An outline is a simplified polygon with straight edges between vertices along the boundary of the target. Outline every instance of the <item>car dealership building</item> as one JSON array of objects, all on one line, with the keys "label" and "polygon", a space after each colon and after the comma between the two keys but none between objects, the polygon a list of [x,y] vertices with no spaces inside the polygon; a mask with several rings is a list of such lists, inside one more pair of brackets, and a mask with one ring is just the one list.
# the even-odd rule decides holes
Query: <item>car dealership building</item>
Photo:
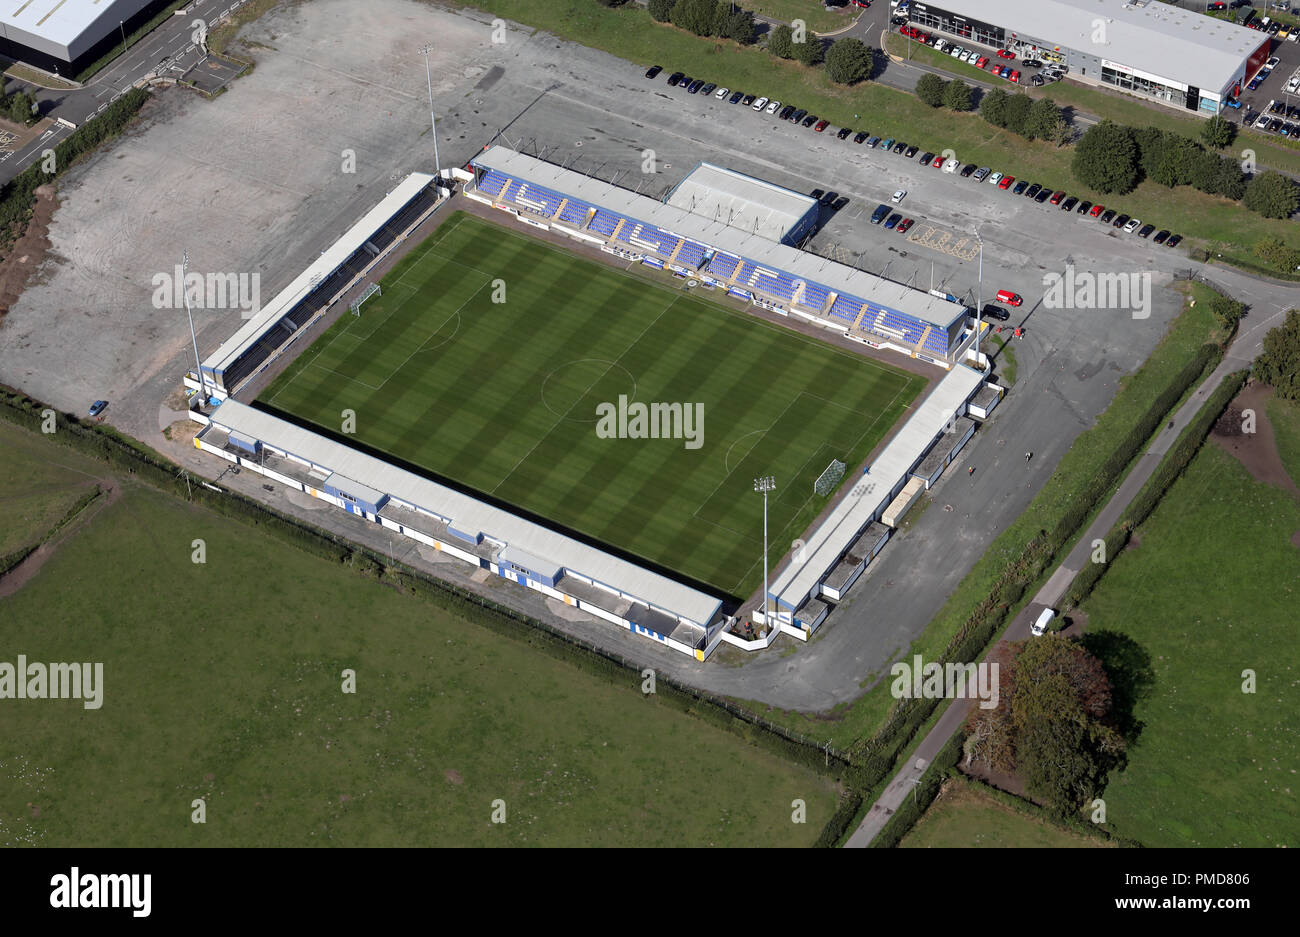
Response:
[{"label": "car dealership building", "polygon": [[1028,57],[1068,66],[1070,78],[1127,92],[1207,116],[1220,111],[1226,98],[1235,96],[1268,58],[1271,40],[1257,31],[1153,0],[1000,0],[995,5],[984,0],[940,0],[939,4],[912,0],[908,14],[911,21],[924,29]]}]

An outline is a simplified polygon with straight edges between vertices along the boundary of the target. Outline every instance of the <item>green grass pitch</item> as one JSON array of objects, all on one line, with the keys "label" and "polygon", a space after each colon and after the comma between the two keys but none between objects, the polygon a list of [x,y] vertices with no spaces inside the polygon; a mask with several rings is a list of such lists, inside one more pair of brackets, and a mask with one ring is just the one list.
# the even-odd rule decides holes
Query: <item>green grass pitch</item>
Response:
[{"label": "green grass pitch", "polygon": [[[855,466],[884,437],[924,386],[924,379],[595,262],[458,212],[380,281],[384,293],[368,300],[360,317],[345,314],[260,395],[263,405],[336,432],[344,409],[355,410],[357,441],[741,599],[759,587],[762,574],[762,498],[752,490],[755,477],[774,474],[778,488],[769,501],[770,558],[774,565],[827,501],[813,494],[813,482],[834,457]],[[693,450],[681,439],[601,438],[597,433],[597,405],[617,402],[622,394],[632,402],[703,404],[703,443]]]}]

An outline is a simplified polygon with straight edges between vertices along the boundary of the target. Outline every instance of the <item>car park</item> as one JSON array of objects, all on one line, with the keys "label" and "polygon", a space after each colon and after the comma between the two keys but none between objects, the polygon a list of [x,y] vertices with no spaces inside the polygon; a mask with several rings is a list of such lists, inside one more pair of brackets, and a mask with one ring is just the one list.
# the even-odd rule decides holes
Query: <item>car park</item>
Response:
[{"label": "car park", "polygon": [[932,152],[927,151],[920,156],[919,164],[923,166],[928,166],[934,157]]},{"label": "car park", "polygon": [[96,417],[100,415],[108,406],[108,401],[100,399],[93,402],[88,411],[89,416]]},{"label": "car park", "polygon": [[873,136],[867,141],[866,146],[873,149],[877,147],[880,143],[880,136]]},{"label": "car park", "polygon": [[1068,212],[1073,210],[1078,201],[1077,197],[1070,196],[1060,203],[1059,208],[1064,211]]},{"label": "car park", "polygon": [[819,133],[825,130],[829,123],[827,120],[823,119],[816,123],[814,130]]},{"label": "car park", "polygon": [[988,176],[991,171],[988,167],[981,167],[976,170],[973,176],[974,181],[981,182]]},{"label": "car park", "polygon": [[1036,203],[1041,204],[1045,202],[1054,195],[1050,188],[1042,188],[1035,198]]},{"label": "car park", "polygon": [[993,172],[986,178],[987,184],[998,184],[1003,177],[1002,172]]},{"label": "car park", "polygon": [[1132,233],[1138,229],[1142,224],[1140,220],[1141,219],[1133,218],[1123,226],[1124,233]]},{"label": "car park", "polygon": [[731,92],[729,88],[723,87],[717,90],[714,95],[716,99],[725,100]]},{"label": "car park", "polygon": [[1097,218],[1099,216],[1106,210],[1103,204],[1093,205],[1088,215],[1093,218]]},{"label": "car park", "polygon": [[970,176],[975,172],[977,168],[975,164],[967,164],[960,170],[960,175],[962,178],[966,178]]},{"label": "car park", "polygon": [[711,95],[717,87],[715,83],[709,82],[704,85],[700,90],[699,94],[706,96]]},{"label": "car park", "polygon": [[901,213],[892,213],[884,223],[884,227],[887,229],[893,229],[902,218]]},{"label": "car park", "polygon": [[1174,234],[1167,239],[1164,246],[1172,248],[1178,245],[1182,239],[1181,235]]},{"label": "car park", "polygon": [[1146,238],[1150,236],[1155,229],[1153,224],[1144,225],[1137,233],[1139,237]]},{"label": "car park", "polygon": [[1023,194],[1027,197],[1032,198],[1036,197],[1042,190],[1041,185],[1033,182]]},{"label": "car park", "polygon": [[1102,224],[1109,224],[1116,214],[1115,210],[1106,209],[1102,214],[1099,219]]},{"label": "car park", "polygon": [[1017,195],[1023,195],[1029,184],[1027,180],[1021,180],[1017,182],[1012,190],[1012,194]]},{"label": "car park", "polygon": [[767,107],[769,100],[766,96],[761,96],[750,105],[752,109],[757,112],[761,112]]},{"label": "car park", "polygon": [[656,65],[648,69],[644,76],[648,79],[655,79],[662,70],[662,66]]},{"label": "car park", "polygon": [[729,97],[729,103],[733,104],[737,104],[741,102],[744,96],[743,91],[736,91]]},{"label": "car park", "polygon": [[1077,214],[1086,215],[1092,207],[1092,203],[1088,201],[1080,201],[1077,207],[1074,209]]},{"label": "car park", "polygon": [[1003,178],[999,181],[998,186],[1001,190],[1008,190],[1015,181],[1015,176],[1003,176]]},{"label": "car park", "polygon": [[1117,228],[1122,228],[1130,221],[1130,217],[1126,214],[1121,214],[1116,217],[1112,223],[1112,227]]},{"label": "car park", "polygon": [[909,218],[904,218],[898,225],[896,229],[898,233],[903,234],[907,232],[914,223],[913,219]]},{"label": "car park", "polygon": [[683,72],[678,71],[671,74],[666,83],[670,86],[676,86],[684,76]]},{"label": "car park", "polygon": [[1004,290],[999,290],[995,297],[996,301],[1010,306],[1017,307],[1021,305],[1023,301],[1022,297],[1012,291]]},{"label": "car park", "polygon": [[890,207],[886,204],[880,204],[873,212],[870,220],[873,225],[878,225],[883,222],[890,212]]},{"label": "car park", "polygon": [[909,159],[914,157],[917,153],[919,149],[917,146],[908,146],[904,152],[905,158]]},{"label": "car park", "polygon": [[985,304],[982,311],[982,317],[989,319],[995,319],[1001,321],[1007,321],[1010,317],[1009,313],[1003,309],[993,304]]},{"label": "car park", "polygon": [[903,189],[895,191],[890,199],[894,203],[899,203],[907,196],[907,190]]},{"label": "car park", "polygon": [[1153,239],[1156,244],[1164,244],[1167,239],[1169,238],[1170,232],[1163,229],[1156,233]]}]

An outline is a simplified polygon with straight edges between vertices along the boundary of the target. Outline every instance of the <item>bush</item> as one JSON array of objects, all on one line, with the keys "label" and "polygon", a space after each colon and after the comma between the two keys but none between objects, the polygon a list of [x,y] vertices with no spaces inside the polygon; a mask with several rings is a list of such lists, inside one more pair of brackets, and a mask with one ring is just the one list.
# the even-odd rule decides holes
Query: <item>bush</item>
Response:
[{"label": "bush", "polygon": [[1258,379],[1273,386],[1279,397],[1290,400],[1300,400],[1300,311],[1292,309],[1287,314],[1283,324],[1270,330],[1264,337],[1263,350],[1254,363],[1255,373]]},{"label": "bush", "polygon": [[1236,137],[1237,129],[1234,123],[1226,119],[1222,115],[1216,114],[1203,124],[1200,133],[1202,140],[1209,146],[1215,149],[1222,149],[1230,146]]},{"label": "bush", "polygon": [[834,848],[844,836],[861,808],[863,800],[862,794],[855,790],[850,790],[841,800],[838,807],[821,832],[817,840],[814,844],[814,848]]},{"label": "bush", "polygon": [[1267,218],[1285,219],[1294,214],[1300,201],[1300,192],[1290,178],[1274,171],[1268,171],[1256,176],[1246,187],[1242,202],[1245,207]]},{"label": "bush", "polygon": [[671,15],[675,0],[649,0],[648,5],[648,10],[651,18],[658,22],[666,23],[671,21]]},{"label": "bush", "polygon": [[920,100],[933,108],[937,108],[943,105],[945,92],[947,83],[937,75],[927,72],[918,80],[915,90],[916,95]]},{"label": "bush", "polygon": [[[733,13],[729,14],[726,19],[722,35],[743,45],[751,45],[756,41],[757,35],[756,26],[752,12],[738,9]],[[719,8],[726,8],[721,3]]]},{"label": "bush", "polygon": [[955,79],[947,82],[946,86],[943,90],[943,104],[952,110],[965,112],[971,110],[974,105],[973,88],[960,80]]},{"label": "bush", "polygon": [[831,80],[839,84],[852,85],[870,78],[873,65],[873,56],[871,51],[861,40],[854,38],[845,38],[834,41],[826,55],[826,71]]},{"label": "bush", "polygon": [[822,40],[811,35],[803,43],[794,43],[794,57],[801,63],[807,66],[814,66],[821,63],[824,57],[824,49]]},{"label": "bush", "polygon": [[714,34],[716,26],[717,0],[676,0],[670,15],[672,24],[700,36],[708,37]]},{"label": "bush", "polygon": [[766,47],[770,54],[783,59],[791,59],[794,55],[792,31],[788,25],[783,24],[774,28],[768,35]]},{"label": "bush", "polygon": [[1138,144],[1131,128],[1105,120],[1087,131],[1076,146],[1072,162],[1072,172],[1085,186],[1106,194],[1126,194],[1134,189],[1139,181]]},{"label": "bush", "polygon": [[979,107],[979,113],[985,121],[997,127],[1007,128],[1007,111],[1010,95],[1004,90],[998,88],[984,94]]}]

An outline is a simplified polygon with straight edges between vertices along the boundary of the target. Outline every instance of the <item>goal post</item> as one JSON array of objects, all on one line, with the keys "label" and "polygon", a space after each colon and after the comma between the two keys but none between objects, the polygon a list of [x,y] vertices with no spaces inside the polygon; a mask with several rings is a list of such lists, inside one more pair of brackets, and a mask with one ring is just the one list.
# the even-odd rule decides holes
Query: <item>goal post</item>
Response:
[{"label": "goal post", "polygon": [[822,496],[826,496],[833,492],[845,473],[846,469],[846,463],[834,458],[814,483],[814,494]]},{"label": "goal post", "polygon": [[364,302],[373,295],[382,295],[382,291],[378,283],[371,283],[365,289],[359,297],[351,302],[350,308],[354,316],[360,316],[361,307]]}]

